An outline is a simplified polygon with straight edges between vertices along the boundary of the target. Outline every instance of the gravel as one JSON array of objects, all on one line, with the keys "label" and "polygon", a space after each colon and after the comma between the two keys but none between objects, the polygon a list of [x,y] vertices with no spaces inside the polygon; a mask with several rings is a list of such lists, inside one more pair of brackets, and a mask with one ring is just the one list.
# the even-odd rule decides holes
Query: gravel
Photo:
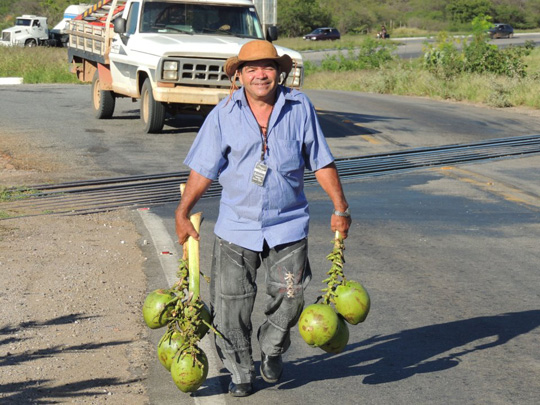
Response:
[{"label": "gravel", "polygon": [[[26,404],[31,403],[144,404],[149,402],[144,383],[148,370],[148,364],[155,353],[147,338],[148,331],[143,322],[140,309],[146,293],[146,279],[143,271],[144,259],[139,246],[142,241],[130,216],[134,213],[126,210],[107,213],[78,216],[43,215],[0,220],[0,363],[0,403]],[[42,181],[61,180],[75,175],[71,169],[61,172],[49,167],[42,157],[34,159],[28,153],[23,164],[4,151],[0,155],[0,185],[36,184]]]}]

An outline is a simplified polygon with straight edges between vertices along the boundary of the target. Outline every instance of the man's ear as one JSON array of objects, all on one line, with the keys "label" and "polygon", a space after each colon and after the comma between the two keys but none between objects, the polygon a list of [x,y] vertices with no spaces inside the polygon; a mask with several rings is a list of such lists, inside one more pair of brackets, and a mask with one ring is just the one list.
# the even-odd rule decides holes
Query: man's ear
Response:
[{"label": "man's ear", "polygon": [[236,71],[235,76],[236,77],[237,77],[240,82],[240,83],[243,87],[244,84],[243,83],[242,73],[241,75],[242,68],[240,68]]},{"label": "man's ear", "polygon": [[279,78],[278,81],[280,84],[285,85],[288,75],[282,71],[281,72],[281,68],[278,68],[278,73],[279,73],[277,77]]}]

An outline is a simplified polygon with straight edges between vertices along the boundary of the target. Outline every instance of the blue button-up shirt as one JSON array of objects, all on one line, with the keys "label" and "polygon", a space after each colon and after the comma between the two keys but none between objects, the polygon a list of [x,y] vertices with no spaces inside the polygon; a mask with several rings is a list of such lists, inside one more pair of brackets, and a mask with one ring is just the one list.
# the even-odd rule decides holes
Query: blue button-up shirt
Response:
[{"label": "blue button-up shirt", "polygon": [[262,187],[251,181],[255,166],[261,159],[263,137],[258,124],[249,106],[243,88],[234,92],[230,100],[223,100],[211,111],[200,130],[184,162],[193,170],[205,177],[214,180],[218,179],[223,188],[218,219],[214,231],[217,236],[250,250],[262,251],[265,239],[270,247],[303,239],[308,235],[309,218],[308,205],[303,189],[304,168],[315,171],[333,162],[333,157],[318,122],[314,108],[307,97],[299,91],[279,86],[277,99],[268,124],[267,133],[268,145],[264,160],[268,170]]}]

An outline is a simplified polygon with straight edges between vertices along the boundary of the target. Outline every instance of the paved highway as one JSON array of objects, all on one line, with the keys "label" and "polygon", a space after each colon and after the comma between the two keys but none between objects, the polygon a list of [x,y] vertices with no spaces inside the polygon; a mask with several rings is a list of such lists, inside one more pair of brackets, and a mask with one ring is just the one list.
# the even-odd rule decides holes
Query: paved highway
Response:
[{"label": "paved highway", "polygon": [[[209,337],[203,341],[211,366],[208,381],[193,397],[179,392],[154,356],[148,383],[151,403],[158,405],[184,403],[207,404],[242,403],[371,404],[535,404],[540,390],[540,333],[539,268],[540,210],[540,155],[475,164],[435,168],[346,182],[345,187],[353,216],[353,226],[347,243],[345,273],[366,286],[372,296],[372,310],[366,322],[350,328],[350,341],[345,352],[334,356],[306,346],[295,329],[282,381],[273,387],[258,378],[254,395],[247,400],[237,400],[224,393],[229,382],[214,354]],[[0,114],[2,147],[13,142],[31,145],[32,151],[84,169],[85,178],[185,170],[182,161],[202,121],[198,116],[182,116],[169,120],[163,134],[147,135],[142,133],[137,105],[121,99],[114,120],[98,121],[91,116],[89,86],[24,86],[0,87]],[[431,145],[443,145],[539,133],[540,117],[519,112],[413,98],[329,91],[308,91],[320,115],[329,143],[338,157],[372,154]],[[169,204],[133,213],[144,241],[149,290],[168,285],[174,280],[178,256],[172,217],[175,204]],[[315,277],[306,291],[306,303],[312,303],[320,292],[333,236],[328,227],[331,205],[317,185],[307,189],[311,213],[310,257]],[[209,273],[212,230],[217,214],[217,198],[202,200],[195,209],[203,211],[201,268]],[[261,323],[264,274],[259,273],[260,293],[256,305],[255,326]],[[161,331],[152,331],[151,338],[156,344]],[[203,286],[203,297],[208,300],[207,286]],[[255,357],[258,366],[259,354],[255,346]],[[175,253],[162,256],[162,250]]]}]

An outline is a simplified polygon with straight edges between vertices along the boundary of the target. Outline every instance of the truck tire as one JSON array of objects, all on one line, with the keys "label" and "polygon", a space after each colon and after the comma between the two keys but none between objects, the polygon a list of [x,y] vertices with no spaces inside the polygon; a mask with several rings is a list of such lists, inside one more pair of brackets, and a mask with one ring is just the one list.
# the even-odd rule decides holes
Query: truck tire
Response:
[{"label": "truck tire", "polygon": [[35,39],[31,38],[31,39],[26,40],[25,45],[25,47],[36,47],[37,45],[37,41]]},{"label": "truck tire", "polygon": [[163,103],[155,101],[152,90],[150,79],[147,78],[144,82],[141,92],[141,97],[140,116],[143,123],[145,132],[148,133],[158,133],[163,129],[165,117],[165,107]]},{"label": "truck tire", "polygon": [[92,104],[94,111],[96,119],[110,119],[114,113],[115,103],[115,97],[112,91],[99,90],[99,75],[97,70],[93,76],[91,92],[92,100]]}]

